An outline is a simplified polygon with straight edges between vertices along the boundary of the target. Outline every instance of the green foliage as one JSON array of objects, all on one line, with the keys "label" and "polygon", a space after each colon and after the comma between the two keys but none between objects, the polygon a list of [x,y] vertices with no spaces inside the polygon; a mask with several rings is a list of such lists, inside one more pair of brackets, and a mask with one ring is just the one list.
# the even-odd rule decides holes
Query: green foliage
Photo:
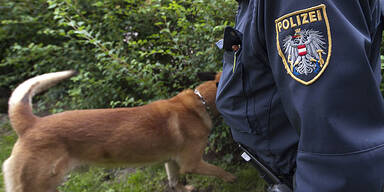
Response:
[{"label": "green foliage", "polygon": [[82,173],[72,173],[69,177],[67,182],[59,188],[62,191],[71,191],[94,192],[131,192],[154,191],[164,191],[167,184],[167,180],[164,168],[158,165],[156,166],[150,167],[143,169],[137,169],[133,172],[128,174],[122,174],[116,177],[112,174],[110,170],[98,168],[91,168],[88,172]]},{"label": "green foliage", "polygon": [[[12,129],[10,124],[7,119],[4,118],[4,116],[0,115],[0,167],[6,159],[10,156],[11,152],[13,146],[16,141],[17,137],[15,133]],[[5,190],[3,186],[4,186],[3,174],[4,173],[0,172],[0,192],[4,192]]]},{"label": "green foliage", "polygon": [[[197,71],[220,70],[220,52],[214,47],[214,42],[220,38],[224,26],[228,24],[223,13],[220,18],[215,19],[214,16],[224,9],[233,14],[234,2],[224,1],[200,1],[192,3],[192,1],[90,1],[66,1],[48,0],[49,8],[53,10],[54,17],[63,28],[70,27],[65,32],[65,36],[76,40],[84,46],[89,46],[89,51],[96,60],[91,64],[82,65],[80,69],[81,74],[87,73],[87,77],[81,76],[76,79],[80,85],[70,91],[72,98],[86,96],[90,101],[104,107],[109,105],[113,107],[142,105],[149,101],[173,96],[180,90],[196,85],[197,80],[194,75]],[[75,106],[83,106],[85,102],[81,99]],[[94,92],[100,89],[100,94]]]},{"label": "green foliage", "polygon": [[[8,43],[1,48],[4,54],[1,59],[0,68],[4,72],[1,76],[0,86],[14,86],[28,77],[51,71],[56,71],[70,68],[78,70],[80,74],[72,80],[78,84],[69,85],[69,97],[60,98],[60,102],[46,101],[47,104],[55,104],[57,108],[84,108],[133,106],[145,104],[150,101],[175,95],[178,91],[196,85],[198,81],[194,75],[199,71],[216,71],[220,69],[221,53],[213,44],[222,37],[223,28],[233,22],[236,1],[159,1],[142,1],[138,0],[122,1],[103,1],[49,0],[47,1],[36,1],[30,4],[26,1],[4,3],[3,8],[7,14],[1,16],[3,34],[0,39]],[[30,24],[31,28],[25,27]]]}]

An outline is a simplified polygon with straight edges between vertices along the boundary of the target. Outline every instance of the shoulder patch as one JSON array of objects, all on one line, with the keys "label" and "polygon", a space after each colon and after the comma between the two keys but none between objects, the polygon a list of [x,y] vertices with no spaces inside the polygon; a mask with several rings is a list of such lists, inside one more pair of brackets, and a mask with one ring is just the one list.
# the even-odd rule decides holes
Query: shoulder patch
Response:
[{"label": "shoulder patch", "polygon": [[322,4],[317,6],[293,12],[285,15],[275,20],[276,28],[276,37],[277,47],[279,55],[282,59],[283,63],[288,74],[297,81],[305,85],[309,85],[316,81],[324,72],[329,63],[332,49],[332,42],[330,28],[325,5]]}]

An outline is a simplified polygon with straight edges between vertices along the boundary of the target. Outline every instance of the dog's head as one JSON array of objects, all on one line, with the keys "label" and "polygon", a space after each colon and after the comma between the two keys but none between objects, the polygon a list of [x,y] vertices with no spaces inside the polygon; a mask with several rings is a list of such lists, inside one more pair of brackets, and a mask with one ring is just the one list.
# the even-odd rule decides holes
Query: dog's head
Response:
[{"label": "dog's head", "polygon": [[216,86],[217,88],[220,80],[221,74],[223,72],[200,72],[197,74],[199,79],[203,81],[210,81],[215,80],[216,84]]},{"label": "dog's head", "polygon": [[216,104],[215,104],[217,88],[219,83],[222,72],[202,72],[197,74],[199,79],[206,82],[201,84],[197,87],[195,88],[198,90],[209,106],[212,112],[215,116],[219,114],[216,108]]}]

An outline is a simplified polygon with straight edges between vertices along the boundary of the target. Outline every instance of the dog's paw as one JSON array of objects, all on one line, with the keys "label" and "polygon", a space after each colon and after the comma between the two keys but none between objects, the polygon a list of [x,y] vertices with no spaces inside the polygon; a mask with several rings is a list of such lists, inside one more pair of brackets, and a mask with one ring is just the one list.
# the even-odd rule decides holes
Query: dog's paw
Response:
[{"label": "dog's paw", "polygon": [[185,192],[192,192],[196,189],[191,185],[185,185],[184,188]]},{"label": "dog's paw", "polygon": [[174,192],[192,192],[196,189],[191,185],[186,185],[178,184],[177,186],[173,187],[172,188]]}]

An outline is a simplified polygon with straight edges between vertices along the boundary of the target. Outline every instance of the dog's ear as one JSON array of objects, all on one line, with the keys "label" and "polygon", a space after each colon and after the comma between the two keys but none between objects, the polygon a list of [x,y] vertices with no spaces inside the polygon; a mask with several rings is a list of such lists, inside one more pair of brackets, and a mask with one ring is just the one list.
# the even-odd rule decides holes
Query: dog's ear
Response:
[{"label": "dog's ear", "polygon": [[215,77],[217,73],[215,72],[200,72],[198,73],[197,74],[198,78],[203,81],[206,81],[215,80]]}]

